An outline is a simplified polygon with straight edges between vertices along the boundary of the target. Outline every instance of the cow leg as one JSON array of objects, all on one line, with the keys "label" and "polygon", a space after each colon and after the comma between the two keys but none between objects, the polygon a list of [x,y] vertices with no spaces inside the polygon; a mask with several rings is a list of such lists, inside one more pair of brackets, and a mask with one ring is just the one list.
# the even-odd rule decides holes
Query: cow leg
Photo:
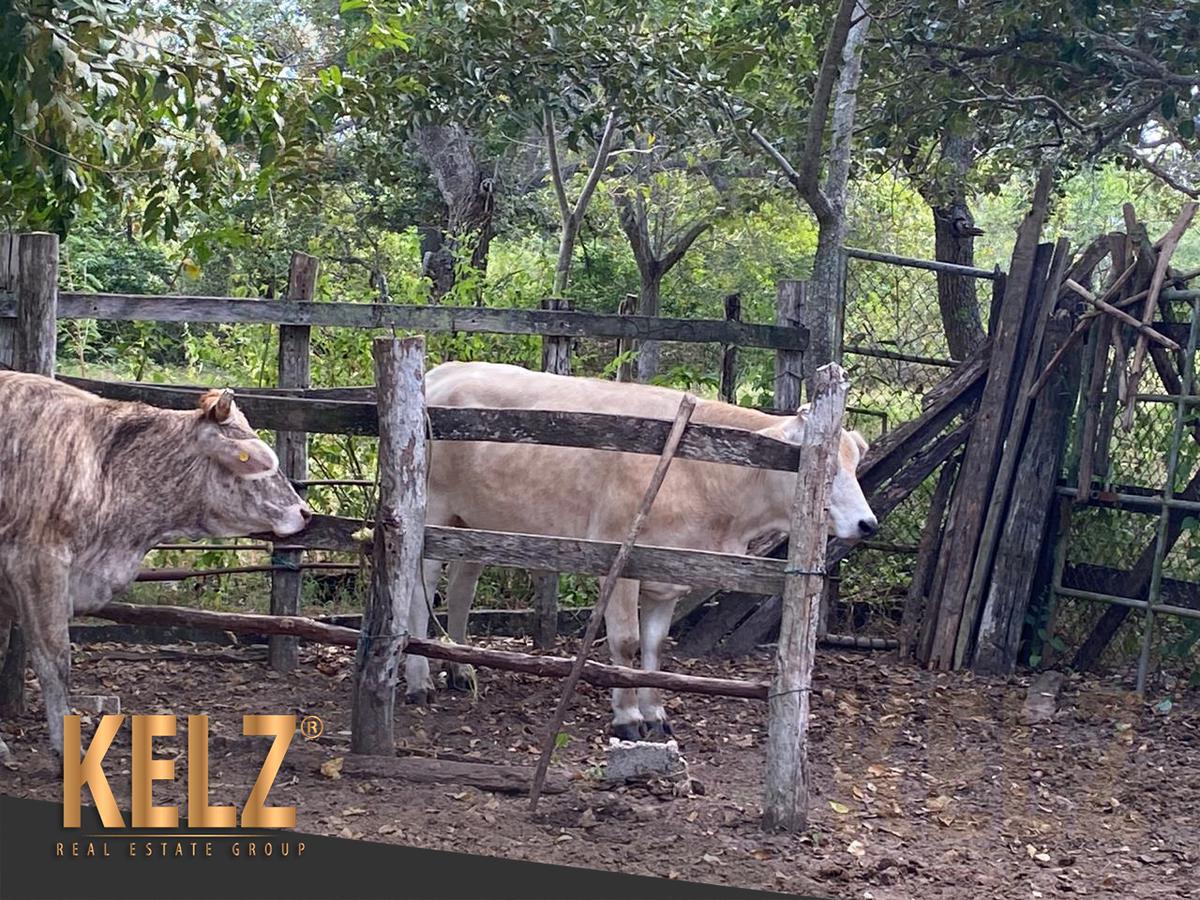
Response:
[{"label": "cow leg", "polygon": [[[411,637],[428,638],[430,612],[442,566],[440,561],[425,560],[423,564],[423,577],[414,581],[413,593],[410,600],[410,617],[409,630]],[[434,700],[435,686],[432,680],[428,658],[406,653],[405,664],[406,702],[426,706]]]},{"label": "cow leg", "polygon": [[[469,615],[478,581],[484,566],[475,562],[457,561],[448,565],[447,591],[448,621],[448,632],[452,641],[462,644],[467,643],[467,629]],[[470,691],[475,681],[471,665],[451,662],[448,666],[448,684],[452,689]]]},{"label": "cow leg", "polygon": [[40,684],[52,746],[61,758],[63,748],[63,718],[68,712],[70,661],[69,622],[71,614],[71,605],[67,589],[67,567],[47,554],[31,554],[23,560],[10,582],[16,594],[17,618],[20,622],[32,665]]},{"label": "cow leg", "polygon": [[[649,673],[660,669],[661,652],[669,631],[675,606],[675,600],[650,597],[650,592],[643,588],[640,614],[641,618],[641,668]],[[673,734],[662,702],[661,691],[656,688],[642,687],[637,690],[639,707],[647,728],[648,738],[665,740]]]},{"label": "cow leg", "polygon": [[[14,624],[14,619],[0,611],[0,672],[3,672],[8,652],[11,629]],[[11,752],[0,735],[0,764],[11,758]],[[0,600],[0,608],[4,601]]]},{"label": "cow leg", "polygon": [[[638,613],[639,581],[619,578],[605,612],[606,633],[611,659],[615,664],[629,667],[634,665],[639,646]],[[612,695],[613,718],[611,728],[612,735],[624,740],[638,740],[643,736],[644,720],[637,701],[637,688],[615,688]]]}]

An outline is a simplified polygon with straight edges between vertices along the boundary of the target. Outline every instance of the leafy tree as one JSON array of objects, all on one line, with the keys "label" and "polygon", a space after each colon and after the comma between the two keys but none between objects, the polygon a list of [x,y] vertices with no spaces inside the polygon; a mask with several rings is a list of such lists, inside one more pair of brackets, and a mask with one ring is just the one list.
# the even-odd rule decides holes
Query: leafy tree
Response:
[{"label": "leafy tree", "polygon": [[229,28],[218,12],[203,4],[170,6],[114,0],[6,0],[0,29],[0,211],[9,228],[48,228],[65,234],[82,209],[101,202],[129,209],[139,202],[142,232],[174,236],[184,215],[239,197],[263,192],[308,163],[308,147],[337,111],[336,91],[288,74],[282,63],[265,58],[255,44]]}]

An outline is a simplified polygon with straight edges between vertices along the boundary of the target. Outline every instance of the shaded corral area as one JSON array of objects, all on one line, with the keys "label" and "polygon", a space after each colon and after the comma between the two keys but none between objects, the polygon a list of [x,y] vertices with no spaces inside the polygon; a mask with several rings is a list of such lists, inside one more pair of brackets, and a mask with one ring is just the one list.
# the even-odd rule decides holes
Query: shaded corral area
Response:
[{"label": "shaded corral area", "polygon": [[[1141,702],[1111,682],[1078,678],[1066,682],[1054,717],[1043,725],[1021,724],[1028,681],[930,673],[877,656],[822,651],[815,676],[810,754],[815,767],[812,826],[804,836],[766,836],[760,823],[766,709],[758,702],[701,697],[672,698],[669,703],[682,749],[704,793],[681,797],[665,783],[614,788],[596,780],[609,715],[607,691],[584,686],[566,724],[572,740],[558,753],[555,769],[573,775],[566,793],[547,794],[532,818],[525,797],[448,784],[418,784],[319,765],[347,755],[352,662],[349,650],[304,645],[298,670],[285,676],[267,670],[264,648],[95,644],[75,651],[74,690],[121,695],[124,713],[208,713],[211,717],[211,802],[242,805],[266,749],[239,737],[242,713],[291,713],[321,716],[326,734],[305,747],[298,736],[267,803],[297,806],[300,831],[840,898],[1027,898],[1040,896],[1181,897],[1194,890],[1200,843],[1200,703],[1189,693],[1170,706]],[[435,708],[396,707],[400,754],[530,766],[558,691],[558,681],[481,671],[478,697],[443,691]],[[17,767],[0,771],[0,791],[58,802],[62,771],[49,750],[37,691],[25,716],[5,722]],[[674,660],[671,670],[742,678],[766,678],[771,658],[763,651],[736,664]],[[186,732],[181,717],[179,737],[155,739],[156,756],[177,756],[178,782],[155,784],[155,803],[183,803]],[[124,727],[105,765],[117,800],[128,810],[129,730]],[[512,648],[525,642],[492,637],[489,645]]]}]

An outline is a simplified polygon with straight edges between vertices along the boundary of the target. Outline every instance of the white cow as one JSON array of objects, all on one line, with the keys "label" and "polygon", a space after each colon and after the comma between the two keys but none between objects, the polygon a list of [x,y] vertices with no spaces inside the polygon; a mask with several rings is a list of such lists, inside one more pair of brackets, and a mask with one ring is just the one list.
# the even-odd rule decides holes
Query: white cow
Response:
[{"label": "white cow", "polygon": [[[620,542],[624,537],[658,459],[652,455],[538,445],[474,442],[434,442],[431,449],[427,524]],[[640,544],[742,554],[756,537],[788,530],[796,477],[791,473],[679,459],[672,464],[639,539]],[[445,363],[427,373],[426,393],[429,406],[534,409],[603,413],[662,419],[673,419],[683,395],[679,390],[533,372],[515,366],[485,363]],[[657,671],[676,601],[689,590],[685,585],[620,579],[606,612],[607,640],[613,662],[632,666],[640,646],[642,669]],[[867,443],[855,432],[843,432],[830,503],[830,532],[843,539],[859,539],[876,531],[878,523],[854,475]],[[715,401],[699,400],[691,420],[696,423],[738,428],[795,443],[805,427],[806,408],[791,416],[776,416]],[[661,736],[671,732],[657,689],[614,689],[612,732],[620,737]],[[457,562],[450,567],[448,594],[450,637],[463,643],[469,610],[482,565]],[[425,561],[424,586],[418,585],[412,603],[411,634],[427,635],[429,608],[442,563]],[[427,702],[434,688],[426,658],[409,655],[405,662],[409,702]],[[451,682],[461,686],[461,673],[451,669]]]}]

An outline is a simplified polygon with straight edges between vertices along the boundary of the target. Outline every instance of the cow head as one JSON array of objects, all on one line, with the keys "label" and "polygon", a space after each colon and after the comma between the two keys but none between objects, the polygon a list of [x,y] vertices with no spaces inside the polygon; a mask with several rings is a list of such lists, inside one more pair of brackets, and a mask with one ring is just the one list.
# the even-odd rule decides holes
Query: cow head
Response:
[{"label": "cow head", "polygon": [[234,402],[232,390],[205,392],[201,398],[197,442],[198,449],[209,461],[210,482],[204,491],[205,505],[202,516],[206,529],[214,536],[231,536],[270,531],[281,537],[295,534],[304,528],[311,517],[311,512],[279,469],[279,462],[275,452],[256,435]]},{"label": "cow head", "polygon": [[[829,498],[829,533],[843,540],[859,540],[874,534],[878,528],[878,521],[869,504],[857,479],[856,470],[869,446],[860,432],[842,430],[835,472]],[[762,431],[766,435],[797,444],[803,435],[809,412],[808,404],[800,407],[795,416]]]}]

